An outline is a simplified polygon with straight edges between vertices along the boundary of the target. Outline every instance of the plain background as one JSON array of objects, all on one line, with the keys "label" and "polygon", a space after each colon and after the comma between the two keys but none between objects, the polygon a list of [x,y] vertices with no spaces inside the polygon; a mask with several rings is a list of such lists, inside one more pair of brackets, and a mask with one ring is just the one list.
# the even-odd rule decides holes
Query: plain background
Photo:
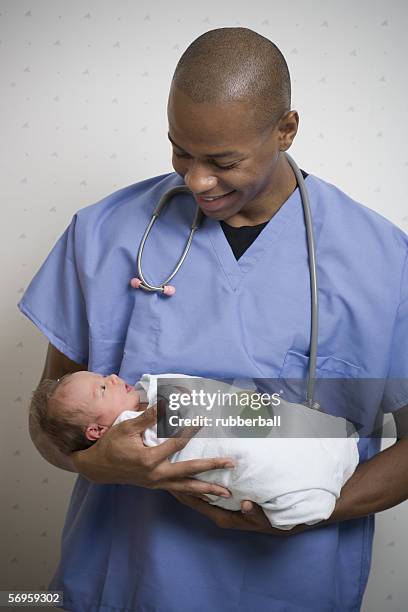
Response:
[{"label": "plain background", "polygon": [[[2,298],[2,398],[1,422],[2,500],[0,589],[45,589],[57,562],[60,533],[74,477],[45,463],[30,442],[26,426],[29,397],[42,372],[48,340],[16,309],[17,301],[76,211],[117,189],[145,178],[172,171],[166,112],[167,96],[173,71],[182,52],[200,34],[217,27],[246,26],[273,40],[285,55],[292,78],[292,106],[300,115],[299,131],[290,152],[303,169],[333,184],[408,231],[407,194],[408,156],[405,144],[408,136],[407,87],[407,7],[404,1],[367,1],[293,0],[289,3],[255,0],[251,2],[115,1],[8,0],[0,2],[1,128]],[[406,611],[407,503],[377,516],[373,564],[365,600],[364,612]]]}]

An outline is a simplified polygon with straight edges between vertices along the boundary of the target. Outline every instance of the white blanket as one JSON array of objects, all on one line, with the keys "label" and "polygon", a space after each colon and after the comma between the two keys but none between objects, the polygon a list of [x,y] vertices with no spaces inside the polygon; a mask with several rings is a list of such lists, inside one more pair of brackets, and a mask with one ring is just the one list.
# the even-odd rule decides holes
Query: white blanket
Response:
[{"label": "white blanket", "polygon": [[[213,504],[231,510],[240,510],[240,502],[245,499],[251,500],[260,505],[273,527],[288,530],[299,524],[314,524],[326,519],[332,514],[342,486],[350,478],[359,462],[357,445],[358,435],[354,430],[350,435],[350,427],[344,419],[324,414],[301,405],[282,401],[278,411],[281,415],[281,427],[274,429],[267,437],[259,438],[215,437],[211,427],[203,427],[185,447],[169,458],[173,462],[199,458],[228,457],[234,461],[235,468],[204,472],[196,476],[200,480],[217,483],[230,490],[231,498],[208,496]],[[189,377],[182,374],[167,374],[153,375],[145,374],[135,385],[151,406],[157,402],[157,377],[183,378],[183,387],[189,388]],[[157,426],[145,430],[144,441],[148,447],[163,443],[164,438],[157,438]],[[242,390],[227,384],[200,378],[200,383],[229,392]],[[288,437],[289,432],[297,432],[303,435],[323,432],[333,432],[333,437]],[[116,420],[114,425],[127,419],[139,416],[142,412],[124,411]]]}]

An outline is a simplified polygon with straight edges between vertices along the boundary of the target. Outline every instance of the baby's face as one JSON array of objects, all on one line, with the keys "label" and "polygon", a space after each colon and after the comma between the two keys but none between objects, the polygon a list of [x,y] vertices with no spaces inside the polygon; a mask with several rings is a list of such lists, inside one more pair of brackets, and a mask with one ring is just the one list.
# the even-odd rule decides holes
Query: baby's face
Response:
[{"label": "baby's face", "polygon": [[114,374],[104,376],[97,373],[86,371],[79,371],[71,375],[58,394],[66,406],[81,406],[89,416],[89,423],[97,423],[104,431],[111,426],[119,414],[126,410],[141,410],[140,395],[138,391],[126,384],[124,380]]}]

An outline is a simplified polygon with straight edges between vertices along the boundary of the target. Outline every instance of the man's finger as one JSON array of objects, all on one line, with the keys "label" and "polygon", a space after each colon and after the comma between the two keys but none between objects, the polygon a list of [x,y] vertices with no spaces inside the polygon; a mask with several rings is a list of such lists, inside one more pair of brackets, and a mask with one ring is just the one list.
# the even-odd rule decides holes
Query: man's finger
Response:
[{"label": "man's finger", "polygon": [[278,536],[283,534],[278,530],[273,530],[270,525],[265,516],[263,515],[261,520],[254,505],[255,510],[247,516],[238,511],[231,511],[205,502],[192,496],[180,494],[178,497],[179,501],[198,511],[217,523],[218,526],[233,529],[239,529],[253,531],[259,531],[276,532]]},{"label": "man's finger", "polygon": [[225,512],[225,513],[229,512],[219,507],[213,506],[194,496],[178,493],[172,493],[180,502],[185,504],[202,512],[208,516],[211,515],[211,517],[215,516],[220,510],[220,515]]},{"label": "man's finger", "polygon": [[[186,461],[179,461],[174,463],[166,462],[162,469],[165,469],[168,478],[179,478],[193,475],[210,470],[226,468],[233,469],[235,465],[231,458],[227,457],[221,458],[195,459]],[[166,460],[170,456],[178,450],[178,439],[170,439],[165,442],[149,449],[150,458],[153,464],[158,465]]]},{"label": "man's finger", "polygon": [[161,481],[158,488],[167,490],[172,493],[175,492],[182,494],[195,495],[213,495],[219,497],[227,498],[231,497],[230,491],[226,488],[216,483],[210,483],[191,478],[192,479],[185,478],[181,480]]},{"label": "man's finger", "polygon": [[[190,496],[193,497],[200,499],[206,502],[206,503],[210,503],[212,500],[205,495],[195,493],[190,495]],[[177,492],[171,491],[167,491],[170,493],[180,501],[181,501],[181,498],[179,498],[179,493]]]},{"label": "man's finger", "polygon": [[231,521],[231,517],[235,514],[240,514],[210,504],[196,497],[189,495],[174,493],[174,496],[182,503],[200,512],[212,520],[220,523],[223,521]]},{"label": "man's finger", "polygon": [[143,413],[135,418],[127,420],[117,425],[118,429],[120,427],[124,432],[129,433],[140,433],[144,432],[148,428],[155,424],[157,419],[157,407],[158,406],[154,405],[149,408],[143,411]]}]

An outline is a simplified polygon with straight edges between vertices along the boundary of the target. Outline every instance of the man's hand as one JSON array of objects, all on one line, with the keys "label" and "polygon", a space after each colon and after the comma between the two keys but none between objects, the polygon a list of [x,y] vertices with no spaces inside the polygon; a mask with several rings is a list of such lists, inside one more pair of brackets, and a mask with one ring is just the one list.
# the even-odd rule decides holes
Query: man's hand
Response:
[{"label": "man's hand", "polygon": [[312,528],[312,526],[306,525],[298,525],[290,530],[284,530],[273,528],[264,513],[261,507],[253,502],[247,500],[241,501],[241,511],[233,511],[224,509],[210,504],[206,501],[191,496],[172,492],[173,495],[182,503],[203,514],[216,523],[216,526],[227,529],[234,529],[260,532],[282,537],[294,535]]},{"label": "man's hand", "polygon": [[143,442],[143,431],[156,423],[157,407],[153,406],[134,419],[130,419],[111,428],[92,446],[85,450],[75,452],[70,455],[77,471],[91,481],[100,484],[126,484],[142,486],[152,489],[165,489],[171,492],[176,492],[203,497],[206,493],[224,497],[230,497],[228,489],[214,483],[206,483],[193,478],[197,473],[235,466],[230,458],[217,458],[201,459],[172,463],[168,460],[169,456],[183,448],[190,441],[189,437],[172,438],[154,447],[146,447]]}]

